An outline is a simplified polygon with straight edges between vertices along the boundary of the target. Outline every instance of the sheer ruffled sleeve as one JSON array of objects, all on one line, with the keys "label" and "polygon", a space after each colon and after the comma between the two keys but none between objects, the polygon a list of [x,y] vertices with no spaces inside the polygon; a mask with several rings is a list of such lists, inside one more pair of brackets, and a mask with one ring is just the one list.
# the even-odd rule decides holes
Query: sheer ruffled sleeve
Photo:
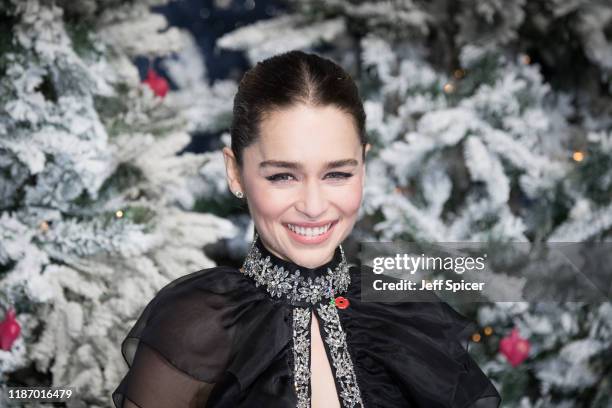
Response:
[{"label": "sheer ruffled sleeve", "polygon": [[[432,292],[422,293],[417,302],[361,302],[360,289],[354,287],[348,295],[352,305],[346,309],[344,322],[353,335],[349,341],[353,349],[359,351],[355,361],[362,371],[368,373],[368,383],[378,387],[386,393],[376,402],[384,406],[393,406],[410,401],[410,406],[426,407],[471,408],[497,408],[501,402],[499,393],[468,352],[468,346],[471,335],[476,330],[476,324],[444,302]],[[360,267],[355,267],[352,274],[357,286],[361,285]]]},{"label": "sheer ruffled sleeve", "polygon": [[[232,406],[231,398],[237,394],[239,387],[237,380],[226,368],[230,357],[235,328],[231,321],[232,302],[223,287],[214,285],[222,279],[208,279],[207,274],[218,274],[224,272],[213,267],[179,278],[166,286],[150,301],[121,345],[121,350],[129,369],[111,397],[117,408],[137,407],[141,408],[168,407],[180,408],[209,406],[213,401],[220,406]],[[221,387],[224,392],[217,392]]]},{"label": "sheer ruffled sleeve", "polygon": [[483,372],[470,355],[468,351],[471,334],[477,330],[477,325],[454,309],[447,303],[441,301],[437,304],[441,309],[448,328],[447,333],[449,341],[456,348],[453,352],[457,360],[463,365],[463,369],[458,377],[453,397],[453,406],[471,408],[497,408],[501,402],[501,398],[497,390]]}]

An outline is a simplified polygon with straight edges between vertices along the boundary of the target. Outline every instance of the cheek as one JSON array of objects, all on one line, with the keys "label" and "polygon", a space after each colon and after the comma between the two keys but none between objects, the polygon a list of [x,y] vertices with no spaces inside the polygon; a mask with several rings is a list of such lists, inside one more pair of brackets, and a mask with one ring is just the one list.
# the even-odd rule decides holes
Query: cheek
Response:
[{"label": "cheek", "polygon": [[[264,182],[260,182],[245,180],[248,193],[248,203],[251,214],[254,218],[268,218],[272,219],[276,218],[286,210],[287,204],[286,200],[282,198],[283,194],[272,190],[268,184]],[[275,197],[274,199],[270,199],[270,197]]]},{"label": "cheek", "polygon": [[333,198],[334,204],[346,217],[356,216],[361,206],[363,191],[361,178],[357,178],[354,181],[340,189],[335,193]]}]

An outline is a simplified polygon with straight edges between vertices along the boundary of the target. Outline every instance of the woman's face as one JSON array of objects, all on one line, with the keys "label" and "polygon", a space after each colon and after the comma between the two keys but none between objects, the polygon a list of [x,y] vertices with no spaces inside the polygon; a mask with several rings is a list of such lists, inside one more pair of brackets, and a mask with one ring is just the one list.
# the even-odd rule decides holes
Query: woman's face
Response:
[{"label": "woman's face", "polygon": [[[354,226],[361,203],[365,177],[365,166],[362,159],[362,147],[351,116],[332,106],[313,107],[300,104],[292,108],[271,113],[262,123],[260,139],[243,150],[243,171],[239,173],[233,153],[229,147],[223,148],[229,184],[232,191],[241,191],[245,194],[255,226],[265,246],[278,257],[308,268],[316,267],[331,260],[335,249],[349,234]],[[306,228],[312,224],[316,228]]]}]

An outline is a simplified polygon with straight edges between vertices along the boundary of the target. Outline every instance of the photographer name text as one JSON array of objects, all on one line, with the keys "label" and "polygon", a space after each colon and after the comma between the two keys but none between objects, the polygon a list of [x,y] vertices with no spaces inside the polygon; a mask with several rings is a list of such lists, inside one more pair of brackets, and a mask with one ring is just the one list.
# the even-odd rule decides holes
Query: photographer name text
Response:
[{"label": "photographer name text", "polygon": [[463,280],[459,281],[459,282],[448,279],[437,279],[432,281],[424,279],[418,285],[418,282],[407,280],[401,280],[397,282],[387,282],[380,280],[374,280],[373,285],[374,290],[381,291],[385,290],[398,291],[412,291],[435,290],[446,290],[454,292],[465,291],[482,291],[485,285],[485,282],[470,282]]}]

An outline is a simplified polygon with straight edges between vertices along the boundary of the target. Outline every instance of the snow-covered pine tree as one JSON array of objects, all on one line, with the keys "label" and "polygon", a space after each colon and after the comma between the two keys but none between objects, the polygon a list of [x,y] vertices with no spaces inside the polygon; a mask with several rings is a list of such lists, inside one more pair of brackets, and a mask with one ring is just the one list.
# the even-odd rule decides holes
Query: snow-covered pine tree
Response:
[{"label": "snow-covered pine tree", "polygon": [[[162,98],[163,79],[149,85],[143,83],[133,62],[136,55],[152,58],[178,51],[189,42],[184,33],[167,26],[165,18],[149,9],[166,1],[152,0],[124,2],[116,0],[57,1],[35,0],[1,0],[0,5],[0,195],[0,301],[4,311],[13,308],[22,331],[7,350],[0,350],[0,384],[29,385],[78,386],[77,400],[86,407],[110,407],[110,395],[127,369],[118,346],[148,301],[169,280],[214,264],[201,250],[204,245],[235,234],[236,227],[223,217],[191,211],[198,198],[191,187],[211,157],[188,153],[177,155],[189,142],[192,125],[175,98]],[[42,376],[44,385],[35,381]]]},{"label": "snow-covered pine tree", "polygon": [[[574,207],[573,199],[588,199],[587,186],[602,186],[612,169],[605,165],[605,149],[591,146],[587,154],[603,166],[604,173],[585,175],[577,154],[566,153],[571,134],[566,119],[570,110],[563,94],[554,95],[539,74],[537,66],[526,64],[525,55],[512,62],[499,53],[466,46],[460,56],[461,66],[449,77],[437,75],[416,56],[397,61],[387,43],[365,38],[363,43],[364,67],[374,66],[375,88],[381,88],[382,100],[370,100],[372,130],[375,140],[384,140],[369,177],[369,209],[381,219],[375,226],[385,240],[429,241],[433,242],[488,241],[526,242],[549,241],[572,242],[605,235],[610,225],[602,215],[609,203],[609,197],[602,211],[580,214],[574,209],[570,218],[559,225],[559,216]],[[605,365],[612,342],[612,308],[609,303],[588,305],[567,303],[513,304],[498,302],[479,309],[478,321],[489,333],[479,346],[473,347],[488,374],[498,382],[506,406],[607,406],[610,368]],[[497,349],[500,339],[514,327],[531,343],[530,358],[517,368],[511,367]],[[415,127],[389,133],[394,123]],[[512,282],[504,279],[499,290],[508,290]],[[594,139],[605,146],[607,139],[605,133]],[[554,239],[563,230],[568,231],[564,239]],[[393,101],[400,101],[400,107],[389,109]],[[502,277],[496,275],[490,283],[499,283]],[[397,192],[393,195],[393,183],[397,183]],[[549,266],[540,271],[554,272]],[[583,185],[576,184],[578,174]],[[387,186],[379,180],[389,180]]]},{"label": "snow-covered pine tree", "polygon": [[[166,97],[168,104],[175,107],[187,121],[187,129],[191,134],[193,139],[201,137],[208,137],[212,134],[220,134],[218,145],[230,146],[231,142],[229,131],[233,106],[233,97],[237,89],[237,83],[230,79],[219,79],[209,84],[205,61],[193,38],[187,35],[185,46],[171,57],[164,59],[161,63],[177,88]],[[222,151],[213,149],[200,154],[204,159],[204,163],[198,171],[199,176],[189,179],[189,190],[196,198],[192,209],[201,212],[211,213],[229,220],[238,227],[241,233],[225,241],[226,256],[238,262],[248,249],[253,232],[254,225],[249,215],[245,204],[237,201],[235,196],[227,188],[225,164]]]}]

